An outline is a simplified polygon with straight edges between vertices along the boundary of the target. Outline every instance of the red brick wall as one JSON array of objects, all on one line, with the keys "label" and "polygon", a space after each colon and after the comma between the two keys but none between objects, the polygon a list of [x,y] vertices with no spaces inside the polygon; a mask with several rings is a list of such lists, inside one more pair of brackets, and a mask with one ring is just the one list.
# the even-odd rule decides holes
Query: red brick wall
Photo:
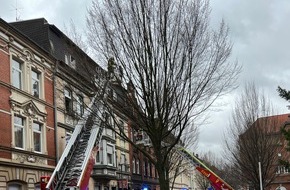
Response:
[{"label": "red brick wall", "polygon": [[271,185],[270,185],[265,189],[270,190],[275,190],[281,185],[287,189],[290,189],[290,173],[288,174],[280,174],[280,176],[279,176],[273,181]]},{"label": "red brick wall", "polygon": [[[45,94],[45,98],[46,102],[51,106],[47,106],[46,108],[47,114],[47,126],[51,127],[49,128],[54,128],[54,116],[53,101],[54,97],[53,92],[53,81],[46,78],[48,76],[46,72],[44,80]],[[55,143],[55,130],[47,129],[47,146],[48,156],[54,157],[56,156]],[[53,161],[49,161],[48,164],[51,165],[55,165],[55,162]]]},{"label": "red brick wall", "polygon": [[9,115],[5,113],[0,112],[0,124],[1,132],[0,145],[3,146],[10,147],[11,145],[12,138],[11,133],[11,115]]},{"label": "red brick wall", "polygon": [[[10,90],[8,85],[10,84],[10,59],[8,53],[7,55],[8,49],[6,48],[1,48],[0,53],[0,82],[1,80],[0,87],[0,124],[1,132],[0,145],[3,146],[7,147],[11,147],[12,136],[11,131],[11,115],[7,114],[10,113],[10,108],[9,97],[11,94]],[[0,151],[0,158],[6,158],[11,159],[11,154],[12,153],[1,150],[3,151]],[[4,42],[0,40],[0,44],[5,44]]]},{"label": "red brick wall", "polygon": [[[11,95],[9,88],[10,87],[5,87],[5,85],[9,85],[10,83],[10,62],[9,55],[6,54],[3,49],[0,49],[0,82],[1,80],[0,86],[0,109],[10,112],[9,96]],[[0,44],[3,44],[1,40],[0,39]],[[4,83],[3,86],[1,83]]]},{"label": "red brick wall", "polygon": [[8,152],[4,151],[6,152],[2,151],[0,153],[0,158],[9,159],[11,159],[12,158],[11,153],[12,152]]},{"label": "red brick wall", "polygon": [[[48,127],[47,132],[47,147],[48,155],[54,157],[55,157],[56,152],[55,149],[55,130],[49,129]],[[48,112],[47,119],[47,126],[51,127],[49,128],[54,128],[54,115],[53,108],[47,108],[47,114]]]},{"label": "red brick wall", "polygon": [[[4,48],[6,49],[1,48],[0,55],[0,81],[2,81],[6,83],[10,83],[10,61],[8,53],[7,55],[8,49]],[[0,40],[0,44],[4,44],[3,41]]]},{"label": "red brick wall", "polygon": [[0,110],[3,110],[7,112],[10,112],[10,108],[9,97],[11,94],[10,89],[4,86],[3,87],[0,83]]},{"label": "red brick wall", "polygon": [[45,74],[46,77],[44,78],[44,82],[45,94],[45,98],[46,102],[50,104],[51,105],[53,105],[53,97],[54,99],[53,92],[53,83],[52,79],[50,80],[46,78],[47,77],[50,77],[46,74]]}]

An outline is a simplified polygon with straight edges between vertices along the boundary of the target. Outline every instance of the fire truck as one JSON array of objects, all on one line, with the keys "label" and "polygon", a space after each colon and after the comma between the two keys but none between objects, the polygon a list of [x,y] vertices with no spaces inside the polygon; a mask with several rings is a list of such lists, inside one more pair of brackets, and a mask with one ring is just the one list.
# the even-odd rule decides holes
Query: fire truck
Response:
[{"label": "fire truck", "polygon": [[[41,182],[41,190],[87,190],[90,177],[95,161],[96,156],[101,139],[106,119],[104,114],[98,114],[105,112],[100,111],[101,105],[93,100],[91,105],[89,107],[92,109],[86,109],[83,118],[78,122],[70,139],[58,163],[51,176],[42,176],[40,180]],[[206,166],[203,162],[183,148],[178,146],[176,149],[178,154],[184,159],[188,161],[194,168],[209,180],[215,190],[233,190],[233,188]],[[148,139],[144,133],[139,131],[139,144],[143,142],[149,144]]]}]

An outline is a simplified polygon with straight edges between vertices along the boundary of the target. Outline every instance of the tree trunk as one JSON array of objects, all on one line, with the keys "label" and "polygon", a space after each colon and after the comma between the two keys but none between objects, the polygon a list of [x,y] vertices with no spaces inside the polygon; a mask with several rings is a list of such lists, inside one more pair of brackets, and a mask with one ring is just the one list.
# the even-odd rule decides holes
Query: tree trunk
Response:
[{"label": "tree trunk", "polygon": [[160,167],[160,166],[156,168],[158,173],[159,180],[160,190],[169,190],[169,180],[168,171],[165,171],[167,170],[163,167]]}]

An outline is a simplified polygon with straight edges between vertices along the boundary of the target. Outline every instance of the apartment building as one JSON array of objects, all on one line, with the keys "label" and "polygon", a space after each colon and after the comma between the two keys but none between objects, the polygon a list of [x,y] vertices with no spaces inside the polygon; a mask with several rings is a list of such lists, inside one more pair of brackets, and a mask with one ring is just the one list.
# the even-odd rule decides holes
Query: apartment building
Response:
[{"label": "apartment building", "polygon": [[[75,125],[82,115],[85,106],[89,104],[92,98],[97,90],[102,90],[95,86],[93,82],[101,82],[106,79],[106,72],[98,65],[84,52],[76,45],[62,32],[56,26],[49,24],[44,18],[12,23],[10,24],[19,29],[52,55],[57,60],[57,67],[55,75],[55,99],[57,107],[56,113],[57,125],[57,144],[56,148],[57,152],[56,157],[59,159],[73,130]],[[104,131],[97,156],[95,165],[91,177],[89,189],[107,189],[128,188],[129,172],[128,162],[129,158],[128,154],[129,145],[108,127]],[[120,101],[116,92],[120,86],[116,83],[117,79],[112,77],[110,86],[112,93],[110,99],[113,104]],[[114,122],[118,122],[123,123],[125,132],[129,132],[126,124],[127,120],[125,116],[118,112],[118,121],[111,119],[110,124],[114,126]]]},{"label": "apartment building", "polygon": [[283,190],[290,189],[290,169],[281,164],[278,160],[282,159],[289,162],[290,160],[290,155],[289,150],[288,143],[283,135],[281,135],[281,130],[282,128],[288,130],[289,130],[290,126],[289,114],[284,114],[280,115],[267,117],[270,118],[277,118],[277,124],[275,127],[274,125],[276,134],[272,134],[275,135],[279,134],[280,137],[276,145],[281,147],[280,152],[277,152],[278,159],[277,162],[273,164],[273,168],[274,166],[276,172],[276,176],[274,180],[272,181],[270,187],[267,189],[272,189]]},{"label": "apartment building", "polygon": [[55,128],[53,88],[54,82],[53,76],[55,59],[51,56],[43,49],[33,42],[27,37],[0,18],[0,125],[1,129],[0,138],[0,189],[39,189],[40,183],[39,184],[40,176],[51,173],[56,163],[55,154]]},{"label": "apartment building", "polygon": [[[279,190],[286,189],[290,189],[290,172],[288,168],[281,164],[279,160],[290,161],[290,155],[288,151],[288,143],[285,138],[282,134],[281,129],[285,128],[287,131],[289,127],[289,114],[283,114],[281,115],[276,115],[258,118],[253,124],[252,127],[255,127],[261,130],[261,133],[266,132],[268,133],[267,139],[269,139],[267,146],[271,143],[273,147],[268,147],[274,152],[274,156],[271,161],[270,166],[273,169],[269,170],[270,176],[274,174],[269,185],[265,188],[270,190],[274,189]],[[253,138],[253,134],[258,134],[255,130],[252,132],[248,130],[240,136],[245,139],[249,138]],[[251,184],[244,185],[249,189],[251,189]],[[248,142],[252,142],[251,140]]]}]

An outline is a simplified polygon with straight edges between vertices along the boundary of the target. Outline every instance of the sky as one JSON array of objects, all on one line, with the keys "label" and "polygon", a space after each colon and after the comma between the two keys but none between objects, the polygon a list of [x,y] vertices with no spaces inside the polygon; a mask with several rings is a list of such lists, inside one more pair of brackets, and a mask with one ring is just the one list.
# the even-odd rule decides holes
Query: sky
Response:
[{"label": "sky", "polygon": [[[268,0],[210,0],[211,10],[211,25],[214,29],[223,19],[230,29],[230,36],[233,43],[233,52],[230,60],[239,62],[243,68],[238,81],[239,87],[219,100],[219,105],[224,105],[219,107],[218,111],[210,112],[207,124],[201,126],[198,148],[195,152],[212,152],[222,159],[225,155],[222,154],[223,150],[224,135],[229,125],[230,116],[236,99],[243,86],[247,82],[254,82],[258,88],[264,91],[265,95],[269,97],[276,109],[276,114],[281,114],[290,112],[287,108],[287,102],[280,98],[276,90],[279,85],[286,89],[290,89],[290,83],[288,82],[290,78],[290,27],[289,23],[290,13],[290,0],[284,0],[274,1]],[[65,26],[69,26],[71,19],[79,29],[86,29],[85,19],[87,11],[91,4],[91,0],[24,0],[14,0],[10,1],[4,0],[0,0],[0,17],[8,22],[14,22],[17,18],[21,20],[25,20],[44,17],[49,23],[54,25],[63,31],[65,30]]]}]

